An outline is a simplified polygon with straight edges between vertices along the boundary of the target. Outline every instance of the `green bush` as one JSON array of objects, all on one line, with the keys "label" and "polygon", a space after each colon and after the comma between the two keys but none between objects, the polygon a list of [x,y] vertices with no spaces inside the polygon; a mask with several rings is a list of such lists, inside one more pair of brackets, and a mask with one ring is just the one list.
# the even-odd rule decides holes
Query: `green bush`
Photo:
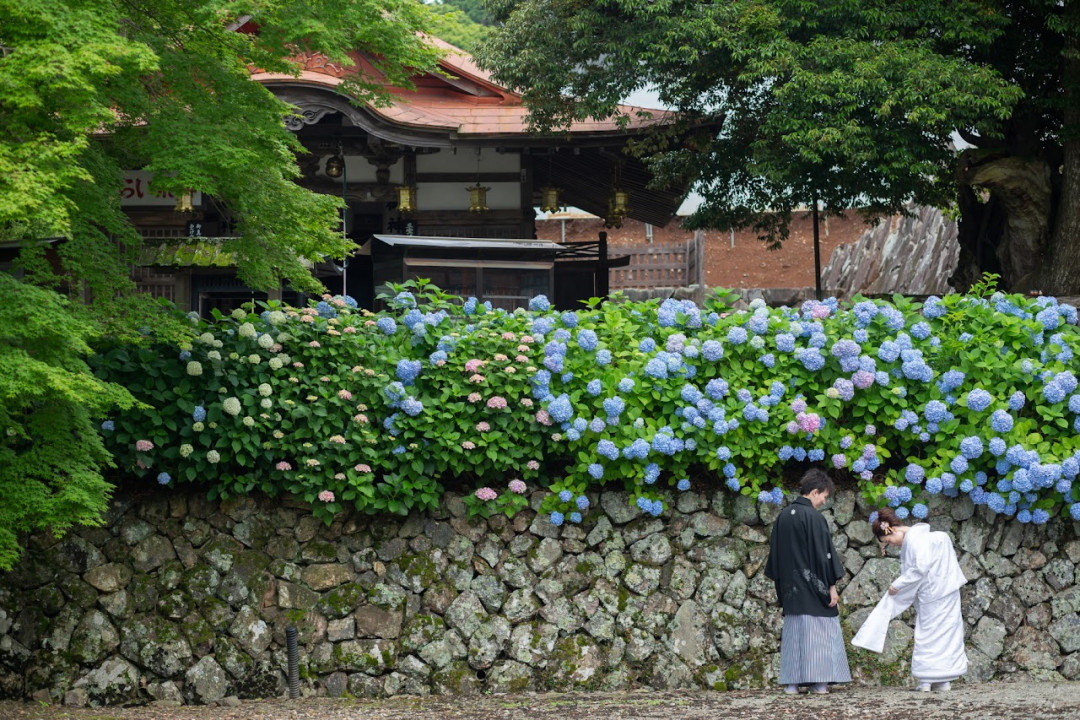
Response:
[{"label": "green bush", "polygon": [[436,506],[447,482],[493,486],[497,499],[469,498],[472,513],[513,512],[524,505],[505,485],[517,477],[552,489],[544,505],[553,522],[578,522],[588,507],[586,492],[606,484],[625,488],[644,513],[661,514],[665,487],[720,485],[765,502],[782,502],[778,479],[795,464],[818,463],[854,478],[869,499],[924,517],[928,498],[939,494],[982,505],[1025,522],[1043,523],[1062,510],[1080,516],[1072,484],[1080,470],[1080,397],[1075,376],[1076,310],[1051,299],[995,294],[989,280],[970,294],[931,298],[924,305],[907,299],[808,302],[799,308],[768,309],[759,301],[735,311],[728,293],[714,293],[701,309],[686,301],[592,302],[581,311],[558,313],[540,296],[527,311],[493,311],[471,299],[459,306],[427,283],[414,284],[390,299],[388,312],[357,311],[348,298],[327,298],[302,310],[274,306],[197,325],[191,345],[144,349],[114,348],[98,356],[97,372],[154,408],[117,416],[106,440],[127,469],[164,482],[197,482],[224,496],[257,490],[303,496],[327,522],[346,503],[366,512],[399,513]]}]

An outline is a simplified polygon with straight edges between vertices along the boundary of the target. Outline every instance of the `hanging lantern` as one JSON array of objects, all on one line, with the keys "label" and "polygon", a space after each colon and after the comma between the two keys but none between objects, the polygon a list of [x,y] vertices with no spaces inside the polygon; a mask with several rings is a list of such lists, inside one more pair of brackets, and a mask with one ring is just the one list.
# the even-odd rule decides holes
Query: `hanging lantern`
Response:
[{"label": "hanging lantern", "polygon": [[629,195],[626,191],[616,188],[609,200],[609,210],[605,222],[605,227],[621,227],[623,219],[626,217],[629,211]]},{"label": "hanging lantern", "polygon": [[189,213],[193,212],[192,196],[193,194],[191,190],[185,190],[179,195],[173,208],[175,212],[184,213]]},{"label": "hanging lantern", "polygon": [[327,161],[325,167],[325,174],[329,177],[336,179],[342,177],[345,167],[343,158],[339,155],[333,155]]},{"label": "hanging lantern", "polygon": [[542,199],[540,208],[541,212],[552,213],[558,212],[562,209],[560,201],[560,188],[548,186],[541,189],[541,193]]},{"label": "hanging lantern", "polygon": [[469,212],[481,213],[489,210],[486,204],[486,193],[491,189],[488,187],[482,187],[478,180],[475,185],[465,188],[469,193]]},{"label": "hanging lantern", "polygon": [[397,187],[398,203],[398,210],[402,213],[410,213],[416,211],[416,187],[412,185],[403,185]]}]

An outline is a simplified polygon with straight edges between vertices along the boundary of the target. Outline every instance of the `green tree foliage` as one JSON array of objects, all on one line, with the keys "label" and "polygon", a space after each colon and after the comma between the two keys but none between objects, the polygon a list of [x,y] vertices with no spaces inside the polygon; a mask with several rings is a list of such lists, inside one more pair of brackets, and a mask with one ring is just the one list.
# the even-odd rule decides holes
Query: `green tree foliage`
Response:
[{"label": "green tree foliage", "polygon": [[431,14],[429,25],[431,34],[457,47],[472,53],[490,36],[493,19],[483,6],[482,0],[423,0]]},{"label": "green tree foliage", "polygon": [[131,407],[135,402],[122,387],[96,379],[84,362],[95,329],[68,314],[65,299],[51,291],[20,283],[7,274],[0,273],[0,494],[0,569],[9,569],[18,555],[18,533],[45,528],[58,533],[75,524],[95,524],[106,505],[110,487],[101,476],[100,467],[109,462],[109,456],[91,422],[93,416],[100,416],[113,409]]},{"label": "green tree foliage", "polygon": [[[568,0],[498,0],[489,7],[503,26],[479,56],[499,80],[522,90],[537,126],[558,127],[575,118],[611,116],[619,99],[638,88],[656,87],[661,99],[703,130],[678,147],[661,143],[639,146],[664,177],[686,173],[699,179],[706,204],[690,221],[698,227],[754,226],[774,240],[783,239],[792,209],[818,198],[832,211],[861,206],[870,215],[898,212],[911,202],[947,207],[957,202],[957,185],[991,191],[989,253],[967,258],[966,285],[978,278],[978,268],[1003,270],[1006,285],[1022,285],[1024,276],[1043,273],[1043,290],[1066,292],[1080,290],[1080,262],[1056,262],[1059,275],[1051,281],[1046,261],[1080,232],[1080,143],[1075,132],[1080,115],[1077,83],[1080,79],[1080,8],[1076,3],[920,0],[909,3],[783,0],[706,3],[688,0],[603,0],[591,4]],[[962,227],[963,241],[973,248],[980,221],[978,202],[960,203],[960,210],[973,221]],[[959,158],[950,139],[959,130],[976,148]],[[1031,177],[1041,178],[1046,191],[1024,199]],[[1040,222],[1023,225],[1024,216],[1036,216]]]},{"label": "green tree foliage", "polygon": [[[342,255],[350,248],[337,230],[339,200],[307,191],[293,182],[298,173],[294,154],[301,149],[282,121],[291,110],[249,77],[252,69],[295,74],[297,52],[322,53],[334,62],[351,63],[346,53],[355,49],[369,55],[388,83],[407,87],[414,69],[432,67],[438,54],[421,39],[431,12],[416,0],[66,0],[0,0],[0,240],[19,246],[20,282],[4,276],[2,312],[4,456],[0,473],[0,568],[14,557],[13,532],[44,525],[58,529],[92,520],[104,505],[108,487],[98,472],[106,459],[90,418],[127,397],[119,388],[86,380],[80,360],[87,339],[98,333],[138,336],[138,328],[170,322],[156,303],[136,295],[128,273],[142,242],[119,205],[123,170],[142,169],[154,173],[154,191],[198,190],[213,197],[235,220],[237,237],[224,248],[236,257],[241,278],[254,288],[277,287],[282,280],[299,289],[319,289],[303,259]],[[341,87],[359,101],[385,102],[382,84],[355,78]],[[75,300],[69,303],[34,288],[61,291]],[[236,32],[248,20],[258,33]]]}]

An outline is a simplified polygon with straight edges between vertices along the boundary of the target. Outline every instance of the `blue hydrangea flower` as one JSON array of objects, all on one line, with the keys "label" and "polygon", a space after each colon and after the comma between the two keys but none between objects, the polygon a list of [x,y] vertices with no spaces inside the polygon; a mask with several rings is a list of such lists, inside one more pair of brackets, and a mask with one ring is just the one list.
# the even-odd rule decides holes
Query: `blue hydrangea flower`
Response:
[{"label": "blue hydrangea flower", "polygon": [[715,362],[721,359],[724,355],[724,350],[722,345],[719,341],[713,340],[706,340],[701,347],[701,354],[704,359],[710,362]]},{"label": "blue hydrangea flower", "polygon": [[948,414],[947,407],[941,402],[937,400],[930,400],[927,404],[924,410],[924,415],[928,422],[940,423],[945,420]]},{"label": "blue hydrangea flower", "polygon": [[603,478],[604,472],[604,466],[598,463],[592,463],[588,465],[587,470],[591,477],[598,480]]},{"label": "blue hydrangea flower", "polygon": [[420,414],[423,410],[423,406],[422,402],[413,397],[408,397],[401,402],[401,409],[407,416],[414,417]]},{"label": "blue hydrangea flower", "polygon": [[597,348],[598,342],[598,338],[596,332],[591,329],[586,328],[581,330],[577,333],[577,343],[583,350],[591,352]]},{"label": "blue hydrangea flower", "polygon": [[[204,422],[207,416],[205,408],[201,405],[199,405],[194,408],[192,415],[193,422]],[[111,427],[108,429],[112,429]]]},{"label": "blue hydrangea flower", "polygon": [[920,484],[925,477],[925,471],[921,466],[911,463],[905,468],[905,478],[907,482],[914,484]]},{"label": "blue hydrangea flower", "polygon": [[655,463],[650,463],[645,467],[643,479],[646,484],[653,484],[658,479],[660,472],[659,466]]},{"label": "blue hydrangea flower", "polygon": [[530,299],[528,306],[530,311],[539,312],[546,312],[551,309],[551,304],[546,295],[541,294]]},{"label": "blue hydrangea flower", "polygon": [[940,317],[947,313],[947,309],[939,297],[932,295],[926,299],[923,308],[923,315],[929,319]]},{"label": "blue hydrangea flower", "polygon": [[970,391],[967,396],[967,405],[968,409],[977,412],[981,412],[989,406],[993,399],[991,395],[985,389],[977,388]]},{"label": "blue hydrangea flower", "polygon": [[908,509],[905,507],[896,507],[895,512],[897,518],[902,520],[907,518],[909,513]]},{"label": "blue hydrangea flower", "polygon": [[598,350],[595,357],[597,364],[601,366],[605,366],[611,363],[612,359],[611,353],[608,349],[604,348]]},{"label": "blue hydrangea flower", "polygon": [[157,477],[157,482],[162,485],[168,485],[171,481],[171,475],[167,472],[160,472]]},{"label": "blue hydrangea flower", "polygon": [[928,514],[928,508],[925,504],[921,503],[916,503],[912,508],[911,512],[912,516],[918,519],[925,519]]},{"label": "blue hydrangea flower", "polygon": [[587,383],[586,388],[587,391],[590,395],[595,396],[599,395],[603,389],[602,382],[598,379],[593,379]]},{"label": "blue hydrangea flower", "polygon": [[689,479],[683,478],[678,481],[676,488],[680,491],[684,491],[688,490],[691,486]]},{"label": "blue hydrangea flower", "polygon": [[555,526],[559,526],[563,525],[565,519],[563,513],[557,511],[553,511],[550,515],[549,520],[550,524]]},{"label": "blue hydrangea flower", "polygon": [[115,430],[115,425],[114,421],[110,420],[106,420],[101,423],[101,429],[104,431],[111,432]]},{"label": "blue hydrangea flower", "polygon": [[656,350],[656,343],[654,339],[650,338],[645,338],[639,342],[639,351],[646,353],[650,353]]},{"label": "blue hydrangea flower", "polygon": [[648,361],[644,371],[646,375],[658,379],[666,379],[668,376],[668,365],[659,358],[654,357]]},{"label": "blue hydrangea flower", "polygon": [[735,477],[728,477],[726,481],[726,485],[732,492],[737,492],[741,490],[741,482]]},{"label": "blue hydrangea flower", "polygon": [[573,409],[568,396],[564,393],[549,403],[548,412],[553,421],[560,423],[569,421],[573,415]]},{"label": "blue hydrangea flower", "polygon": [[978,458],[983,452],[983,444],[981,439],[976,436],[968,436],[961,440],[960,445],[961,452],[964,458],[971,460]]},{"label": "blue hydrangea flower", "polygon": [[396,323],[393,318],[385,316],[378,319],[376,324],[379,330],[383,332],[386,335],[393,335],[396,331],[397,328]]}]

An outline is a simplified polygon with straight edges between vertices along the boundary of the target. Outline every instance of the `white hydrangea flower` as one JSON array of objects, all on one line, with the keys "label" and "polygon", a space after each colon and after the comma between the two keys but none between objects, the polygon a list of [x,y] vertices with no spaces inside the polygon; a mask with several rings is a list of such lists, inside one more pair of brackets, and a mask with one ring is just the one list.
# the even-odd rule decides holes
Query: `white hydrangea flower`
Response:
[{"label": "white hydrangea flower", "polygon": [[273,391],[272,387],[267,383],[260,383],[257,389],[258,393],[263,397],[268,397],[272,395]]},{"label": "white hydrangea flower", "polygon": [[277,370],[281,368],[284,364],[281,359],[277,357],[273,357],[267,362],[272,370]]},{"label": "white hydrangea flower", "polygon": [[202,376],[203,370],[201,363],[197,361],[189,361],[186,367],[186,371],[189,376]]},{"label": "white hydrangea flower", "polygon": [[214,347],[219,349],[223,347],[223,341],[215,339],[212,343]]},{"label": "white hydrangea flower", "polygon": [[242,337],[252,338],[256,337],[257,332],[253,324],[249,322],[245,322],[238,327],[238,334]]},{"label": "white hydrangea flower", "polygon": [[270,409],[273,405],[273,401],[268,398],[263,398],[260,402],[260,406],[264,409]]},{"label": "white hydrangea flower", "polygon": [[261,361],[261,357],[256,354],[252,354],[247,357],[247,362],[254,365],[258,365]]},{"label": "white hydrangea flower", "polygon": [[221,361],[222,357],[220,353],[216,350],[212,350],[207,353],[208,360],[217,361]]},{"label": "white hydrangea flower", "polygon": [[238,320],[243,319],[248,315],[243,309],[238,308],[233,310],[231,314],[232,318]]},{"label": "white hydrangea flower", "polygon": [[209,463],[214,464],[218,463],[221,459],[218,451],[214,450],[209,450],[206,454],[206,459]]},{"label": "white hydrangea flower", "polygon": [[292,336],[288,333],[280,333],[277,337],[277,342],[283,344],[292,340]]},{"label": "white hydrangea flower", "polygon": [[286,315],[280,311],[272,311],[268,314],[267,319],[271,325],[278,326],[286,324],[287,320]]},{"label": "white hydrangea flower", "polygon": [[247,427],[252,427],[255,425],[255,421],[253,417],[249,416],[245,416],[242,421],[243,425]]},{"label": "white hydrangea flower", "polygon": [[761,298],[756,298],[749,303],[749,307],[751,310],[755,310],[766,307],[765,301]]},{"label": "white hydrangea flower", "polygon": [[223,411],[229,415],[238,416],[242,409],[241,401],[235,397],[228,397],[223,402]]},{"label": "white hydrangea flower", "polygon": [[179,451],[180,456],[184,458],[188,457],[193,453],[194,449],[192,445],[185,443],[180,446]]},{"label": "white hydrangea flower", "polygon": [[197,432],[201,432],[204,428],[204,423],[200,422],[195,422],[192,427],[193,431]]},{"label": "white hydrangea flower", "polygon": [[208,332],[204,332],[199,337],[199,341],[205,344],[209,345],[214,343],[215,339],[212,333]]},{"label": "white hydrangea flower", "polygon": [[274,345],[275,341],[272,335],[265,333],[258,337],[257,343],[260,347],[264,349],[268,349]]}]

